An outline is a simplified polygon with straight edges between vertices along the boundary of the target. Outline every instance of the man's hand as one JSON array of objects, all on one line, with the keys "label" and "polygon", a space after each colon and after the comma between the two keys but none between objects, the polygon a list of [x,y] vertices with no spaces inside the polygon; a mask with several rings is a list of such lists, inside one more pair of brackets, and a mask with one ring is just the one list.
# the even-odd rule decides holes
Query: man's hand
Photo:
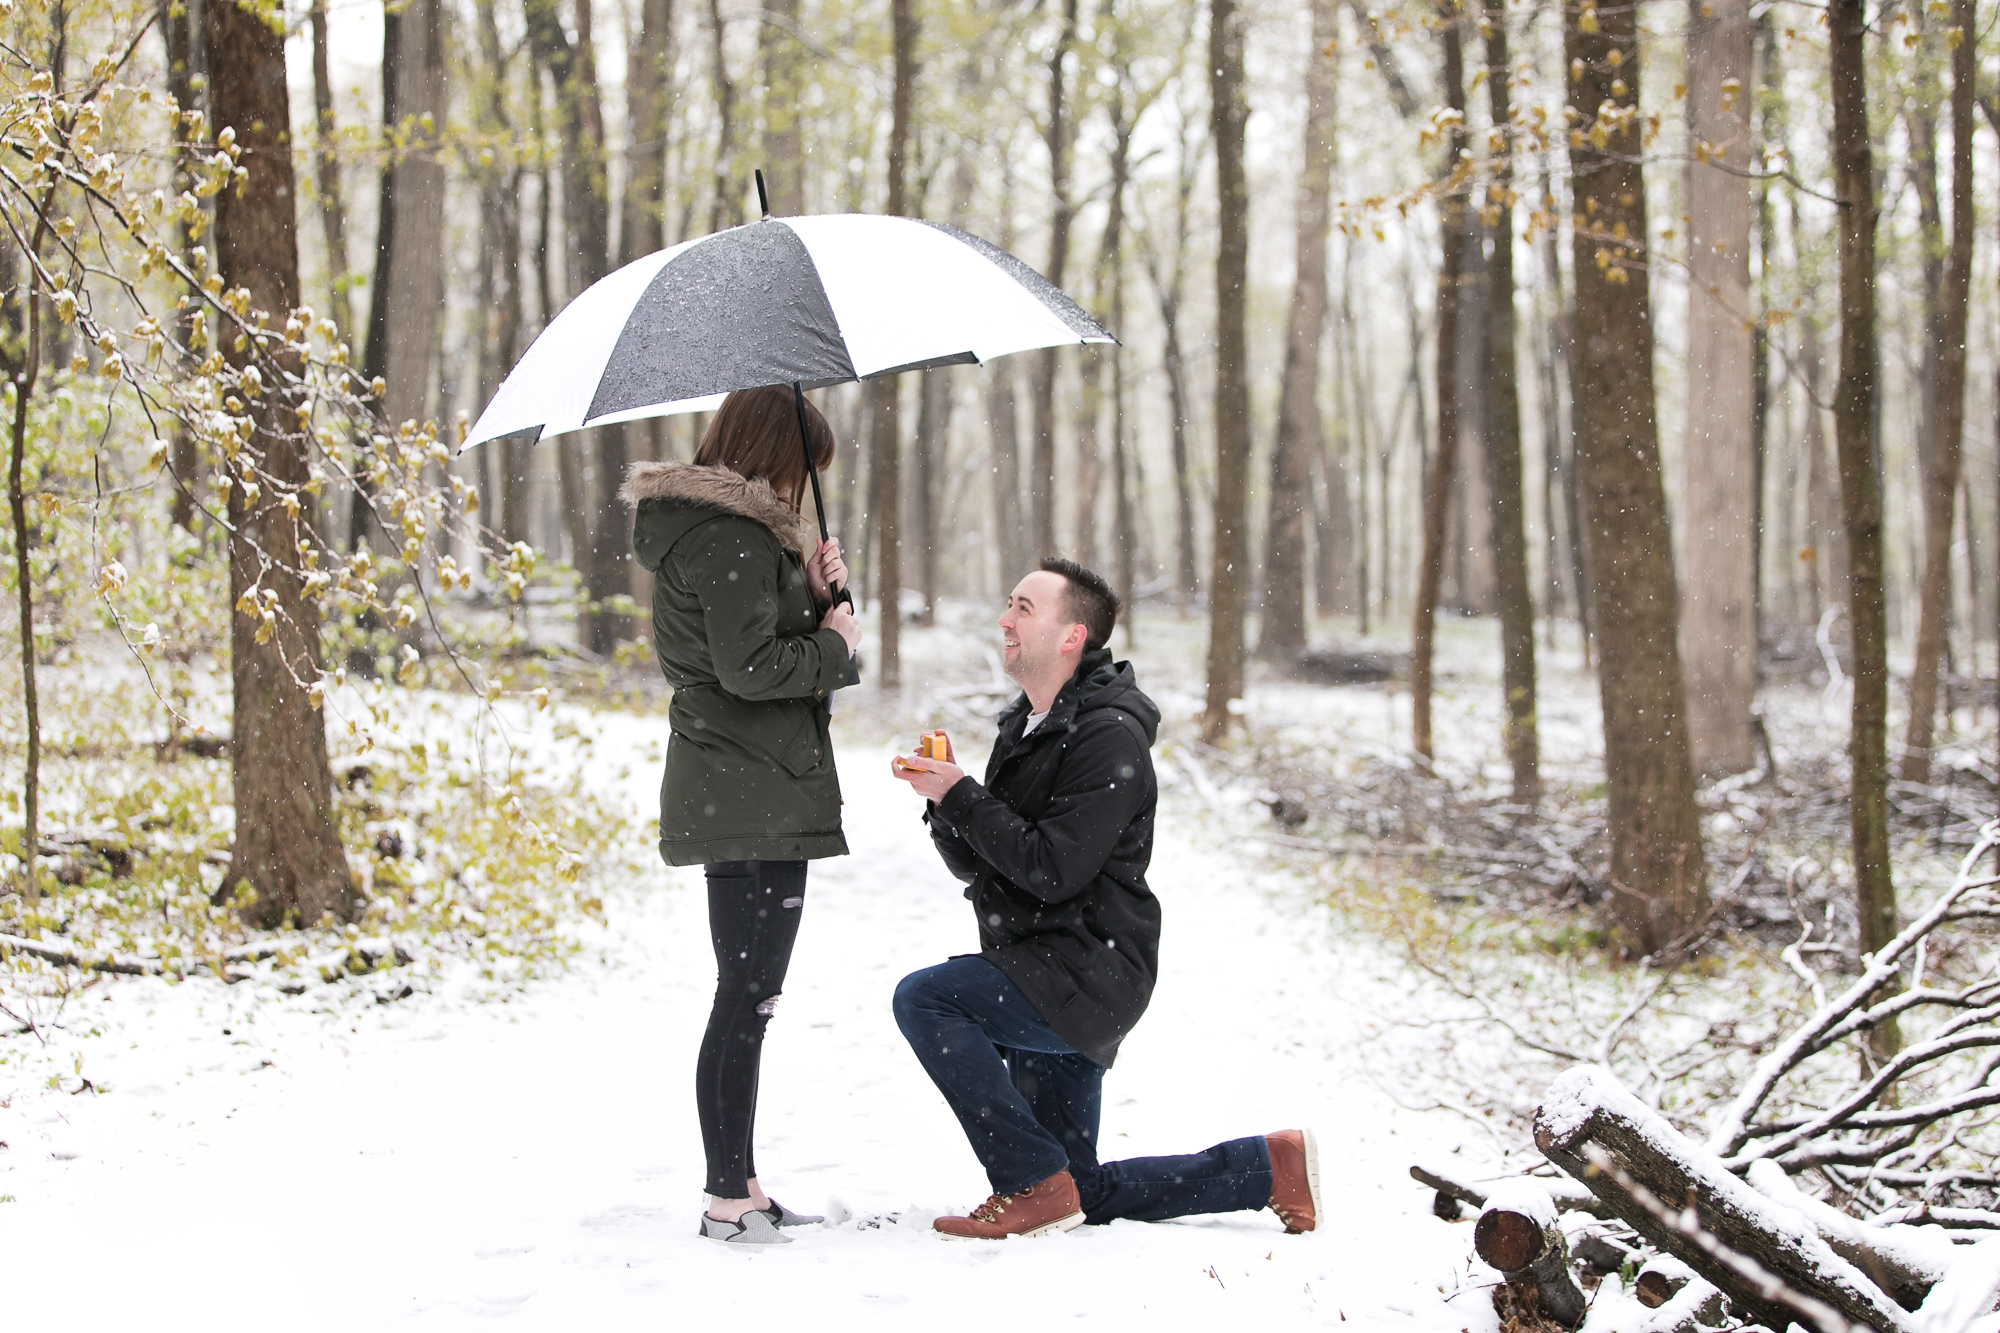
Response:
[{"label": "man's hand", "polygon": [[927,759],[913,753],[907,756],[899,756],[891,760],[892,776],[909,784],[916,792],[932,802],[942,799],[966,774],[955,762]]}]

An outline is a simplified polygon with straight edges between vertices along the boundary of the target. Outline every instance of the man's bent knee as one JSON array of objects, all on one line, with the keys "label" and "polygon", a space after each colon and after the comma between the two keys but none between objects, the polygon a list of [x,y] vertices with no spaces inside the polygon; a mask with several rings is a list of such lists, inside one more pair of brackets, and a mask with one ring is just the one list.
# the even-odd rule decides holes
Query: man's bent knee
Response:
[{"label": "man's bent knee", "polygon": [[897,983],[892,1002],[892,1011],[901,1030],[909,1036],[919,1013],[927,1010],[935,1012],[948,997],[949,991],[938,975],[947,969],[948,964],[940,964],[908,974]]}]

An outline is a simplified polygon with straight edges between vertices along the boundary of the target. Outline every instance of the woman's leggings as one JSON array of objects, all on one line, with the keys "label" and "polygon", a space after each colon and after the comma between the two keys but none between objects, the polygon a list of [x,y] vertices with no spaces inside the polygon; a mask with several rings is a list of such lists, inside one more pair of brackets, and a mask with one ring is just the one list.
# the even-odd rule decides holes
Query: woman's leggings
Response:
[{"label": "woman's leggings", "polygon": [[775,1010],[802,915],[807,866],[805,861],[733,861],[706,865],[710,929],[719,978],[697,1065],[697,1105],[706,1156],[707,1194],[734,1199],[749,1197],[748,1180],[756,1175],[752,1146],[762,1044],[766,1026]]}]

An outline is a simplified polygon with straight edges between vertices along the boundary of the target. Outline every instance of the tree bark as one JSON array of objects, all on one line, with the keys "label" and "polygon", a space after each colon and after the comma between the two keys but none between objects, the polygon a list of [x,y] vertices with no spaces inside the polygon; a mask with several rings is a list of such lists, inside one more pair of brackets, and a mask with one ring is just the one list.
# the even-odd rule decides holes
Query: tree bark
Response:
[{"label": "tree bark", "polygon": [[734,172],[736,87],[728,69],[725,50],[725,20],[720,8],[720,0],[709,0],[708,15],[711,38],[711,80],[717,115],[717,125],[708,231],[712,233],[732,224],[736,191]]},{"label": "tree bark", "polygon": [[395,146],[387,189],[393,196],[392,224],[397,233],[386,274],[384,344],[380,373],[388,384],[382,407],[390,427],[427,418],[444,296],[443,256],[445,167],[440,148],[447,112],[447,15],[445,0],[413,0],[393,16],[398,26],[396,122],[387,126]]},{"label": "tree bark", "polygon": [[994,548],[999,567],[996,572],[997,588],[1003,595],[1025,571],[1026,563],[1020,529],[1020,463],[1016,384],[1011,362],[1003,361],[989,370],[986,391],[987,418],[993,456],[991,492],[995,538]]},{"label": "tree bark", "polygon": [[1434,758],[1432,712],[1435,617],[1443,578],[1450,498],[1454,489],[1459,438],[1459,322],[1465,246],[1464,203],[1457,178],[1466,144],[1462,22],[1457,0],[1440,0],[1443,94],[1447,108],[1458,114],[1446,129],[1439,210],[1442,251],[1436,305],[1437,438],[1424,493],[1424,530],[1413,617],[1410,677],[1414,751],[1426,760]]},{"label": "tree bark", "polygon": [[759,35],[764,77],[762,137],[769,205],[774,216],[797,216],[804,213],[804,155],[802,127],[801,95],[805,82],[804,48],[798,38],[800,0],[769,0]]},{"label": "tree bark", "polygon": [[1639,67],[1635,8],[1591,6],[1566,17],[1565,54],[1570,64],[1569,104],[1578,120],[1569,147],[1574,185],[1573,267],[1575,274],[1573,389],[1580,492],[1588,532],[1612,847],[1613,921],[1625,947],[1646,955],[1670,946],[1692,927],[1706,905],[1703,851],[1685,718],[1685,689],[1679,653],[1677,593],[1657,436],[1641,128],[1637,115]]},{"label": "tree bark", "polygon": [[1218,232],[1216,267],[1216,467],[1206,691],[1200,731],[1204,743],[1218,744],[1230,730],[1230,702],[1242,696],[1244,681],[1244,629],[1248,584],[1248,476],[1250,456],[1247,348],[1248,195],[1245,177],[1245,125],[1249,114],[1243,87],[1246,19],[1235,0],[1211,0],[1209,46],[1212,135],[1215,143]]},{"label": "tree bark", "polygon": [[[1831,0],[1828,14],[1835,192],[1839,205],[1840,367],[1834,402],[1835,437],[1847,562],[1853,685],[1850,742],[1851,788],[1850,826],[1860,953],[1871,953],[1896,934],[1897,912],[1888,845],[1886,719],[1888,679],[1881,506],[1874,433],[1877,362],[1875,280],[1876,199],[1867,118],[1865,55],[1867,20],[1863,0]],[[1891,1032],[1875,1043],[1879,1052],[1897,1044]]]},{"label": "tree bark", "polygon": [[1309,463],[1323,448],[1324,432],[1319,406],[1319,368],[1328,304],[1327,260],[1332,176],[1336,158],[1337,64],[1331,51],[1339,36],[1337,0],[1314,0],[1310,6],[1311,34],[1305,68],[1305,116],[1296,200],[1294,293],[1288,314],[1286,349],[1281,382],[1279,421],[1273,448],[1264,567],[1264,593],[1257,653],[1260,658],[1286,663],[1306,647],[1306,519],[1310,504]]},{"label": "tree bark", "polygon": [[[901,435],[899,381],[894,375],[875,380],[871,449],[874,480],[875,540],[881,686],[892,690],[900,687],[900,620],[899,599],[902,577],[900,467]],[[887,213],[900,217],[907,213],[907,163],[915,69],[914,50],[917,27],[912,0],[891,0],[893,63],[892,125],[887,157],[888,179]]]},{"label": "tree bark", "polygon": [[319,196],[319,213],[327,255],[330,315],[350,340],[358,333],[352,294],[339,159],[335,142],[336,120],[329,66],[326,0],[315,0],[309,14],[312,43],[312,61],[316,122],[314,140],[315,187]]},{"label": "tree bark", "polygon": [[[52,188],[43,195],[43,216],[38,218],[24,260],[26,299],[25,328],[8,330],[18,338],[18,358],[0,350],[0,367],[14,383],[15,399],[10,427],[7,491],[14,550],[25,748],[23,780],[22,897],[32,908],[39,900],[38,858],[39,854],[41,738],[32,559],[35,531],[27,517],[24,469],[29,432],[31,402],[41,368],[43,305],[40,280],[31,258],[45,241],[49,228],[46,208],[53,195]],[[12,271],[4,274],[8,288],[14,288]],[[8,261],[10,271],[12,254],[0,251]]]},{"label": "tree bark", "polygon": [[[610,269],[610,201],[602,103],[595,61],[592,0],[576,0],[574,40],[562,25],[555,0],[524,0],[528,42],[553,84],[562,146],[561,167],[566,276],[572,297],[603,277]],[[558,460],[573,474],[565,479],[565,505],[579,507],[570,513],[573,563],[582,577],[587,603],[579,628],[584,648],[606,658],[631,622],[604,609],[606,600],[629,592],[629,538],[626,513],[616,494],[629,460],[626,429],[615,425],[583,432],[567,439]]]},{"label": "tree bark", "polygon": [[1683,535],[1682,638],[1687,684],[1689,738],[1697,772],[1711,776],[1748,770],[1756,761],[1752,722],[1756,680],[1755,469],[1753,453],[1753,351],[1749,290],[1751,119],[1754,80],[1750,0],[1690,0],[1687,46],[1689,132],[1694,144],[1687,182],[1689,201],[1688,415],[1682,462],[1686,529]]},{"label": "tree bark", "polygon": [[[480,388],[483,401],[488,401],[518,354],[524,311],[521,254],[520,195],[525,173],[518,159],[503,167],[498,163],[484,171],[481,181],[481,223],[488,294],[484,319],[488,320]],[[483,446],[498,453],[493,462],[497,476],[493,512],[500,538],[509,543],[529,541],[527,522],[529,442],[512,437]],[[511,55],[502,52],[494,0],[480,0],[475,9],[479,48],[485,66],[482,114],[486,132],[505,142],[515,138],[506,100],[506,85],[512,65]]]},{"label": "tree bark", "polygon": [[[1063,0],[1062,24],[1048,64],[1048,111],[1043,130],[1050,161],[1051,222],[1049,259],[1045,277],[1060,290],[1065,280],[1071,229],[1075,215],[1070,176],[1075,133],[1068,103],[1067,58],[1076,46],[1079,0]],[[1028,481],[1029,523],[1037,559],[1057,554],[1055,515],[1055,390],[1059,352],[1051,349],[1038,353],[1031,366],[1030,385],[1032,415]]]},{"label": "tree bark", "polygon": [[[1512,773],[1512,800],[1533,806],[1540,796],[1533,599],[1530,587],[1523,493],[1521,430],[1516,339],[1514,260],[1514,176],[1510,158],[1502,149],[1487,192],[1492,253],[1489,263],[1485,360],[1487,415],[1486,454],[1501,628],[1504,707],[1503,742]],[[1505,0],[1487,0],[1484,12],[1490,117],[1494,127],[1509,127],[1511,120],[1511,70]]]},{"label": "tree bark", "polygon": [[[230,593],[238,610],[231,618],[235,840],[222,894],[248,884],[256,897],[246,916],[261,927],[349,918],[358,902],[333,818],[330,767],[324,722],[307,691],[321,676],[318,609],[304,597],[295,551],[312,530],[305,441],[293,412],[293,394],[278,380],[251,407],[260,449],[245,449],[230,465]],[[280,324],[299,303],[295,189],[283,30],[234,0],[210,0],[202,10],[215,125],[236,129],[246,181],[219,194],[215,229],[218,265],[227,282],[248,288],[251,307]],[[260,357],[258,344],[238,353],[224,336],[225,356],[238,367]],[[301,513],[294,519],[282,500],[295,496]],[[253,502],[245,484],[260,488]]]},{"label": "tree bark", "polygon": [[949,469],[950,422],[954,404],[951,366],[925,371],[920,379],[918,419],[912,453],[916,473],[911,499],[913,539],[918,561],[918,584],[924,604],[918,623],[925,626],[934,625],[940,591],[941,542],[940,515],[945,479]]},{"label": "tree bark", "polygon": [[1977,74],[1974,0],[1953,0],[1952,25],[1962,35],[1951,55],[1953,73],[1950,106],[1953,133],[1951,171],[1952,216],[1949,249],[1945,259],[1933,353],[1938,373],[1930,381],[1935,390],[1931,456],[1924,472],[1925,492],[1924,558],[1902,778],[1920,784],[1928,781],[1938,695],[1938,669],[1944,648],[1950,602],[1950,569],[1954,507],[1961,466],[1967,360],[1966,341],[1975,220],[1972,148]]},{"label": "tree bark", "polygon": [[[998,562],[995,591],[1003,596],[1026,571],[1029,564],[1022,532],[1019,419],[1016,375],[1012,359],[1003,359],[985,370],[987,417],[993,460],[991,476],[994,532],[993,548]],[[1002,198],[1000,246],[1011,253],[1015,243],[1011,157],[1002,156]]]},{"label": "tree bark", "polygon": [[[202,36],[196,32],[190,8],[180,0],[160,0],[160,21],[165,50],[167,90],[178,111],[185,113],[198,109],[201,101],[196,85],[205,54]],[[171,470],[176,482],[170,504],[170,521],[184,532],[193,532],[197,513],[193,490],[200,465],[194,435],[178,418],[173,422],[170,449]],[[175,160],[174,185],[176,192],[191,187],[196,156],[185,121],[174,121]],[[195,237],[189,223],[183,219],[175,224],[179,251],[191,264]],[[346,334],[351,342],[361,332],[349,323]]]}]

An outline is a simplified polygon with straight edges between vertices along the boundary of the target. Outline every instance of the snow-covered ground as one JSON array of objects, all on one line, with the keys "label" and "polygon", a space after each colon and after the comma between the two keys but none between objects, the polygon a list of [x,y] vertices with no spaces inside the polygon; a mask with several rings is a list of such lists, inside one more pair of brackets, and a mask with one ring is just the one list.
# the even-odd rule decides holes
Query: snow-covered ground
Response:
[{"label": "snow-covered ground", "polygon": [[[1158,998],[1106,1081],[1105,1156],[1162,1153],[1301,1124],[1317,1130],[1327,1194],[1321,1231],[1289,1238],[1269,1212],[1092,1228],[1045,1240],[991,1244],[944,1243],[928,1230],[931,1216],[979,1202],[985,1181],[946,1108],[902,1043],[887,1006],[902,973],[976,946],[967,906],[935,861],[907,791],[886,776],[888,743],[848,743],[841,758],[852,856],[815,865],[795,964],[767,1044],[757,1152],[765,1186],[792,1206],[845,1219],[776,1252],[745,1254],[695,1238],[703,1171],[689,1085],[712,977],[698,872],[650,870],[638,887],[607,886],[607,924],[569,971],[494,1000],[470,976],[443,975],[428,992],[379,1005],[365,986],[285,997],[267,989],[108,978],[68,1006],[39,1061],[13,1062],[0,1089],[0,1228],[8,1328],[50,1327],[77,1317],[175,1327],[254,1320],[292,1327],[479,1326],[497,1317],[523,1328],[754,1326],[984,1328],[1109,1315],[1122,1327],[1351,1326],[1450,1333],[1494,1324],[1470,1254],[1470,1227],[1437,1222],[1406,1168],[1476,1137],[1462,1120],[1399,1110],[1381,1033],[1422,1002],[1423,985],[1319,905],[1311,881],[1262,860],[1244,840],[1257,818],[1184,775],[1165,796],[1152,878],[1166,918]],[[664,720],[598,715],[592,764],[643,819],[653,799]]]}]

